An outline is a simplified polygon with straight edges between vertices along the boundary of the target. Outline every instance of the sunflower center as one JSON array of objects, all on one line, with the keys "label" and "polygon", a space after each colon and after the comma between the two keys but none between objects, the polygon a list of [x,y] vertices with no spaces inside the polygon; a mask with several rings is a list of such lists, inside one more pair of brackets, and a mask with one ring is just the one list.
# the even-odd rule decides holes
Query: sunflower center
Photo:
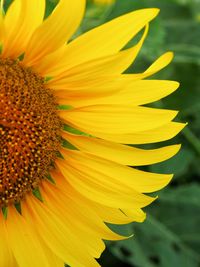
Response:
[{"label": "sunflower center", "polygon": [[60,145],[60,132],[62,125],[57,112],[55,99],[50,89],[45,88],[44,79],[30,69],[22,66],[18,61],[7,59],[0,59],[0,208],[4,207],[22,200],[27,193],[38,187],[41,179],[45,178],[49,171],[55,158]]}]

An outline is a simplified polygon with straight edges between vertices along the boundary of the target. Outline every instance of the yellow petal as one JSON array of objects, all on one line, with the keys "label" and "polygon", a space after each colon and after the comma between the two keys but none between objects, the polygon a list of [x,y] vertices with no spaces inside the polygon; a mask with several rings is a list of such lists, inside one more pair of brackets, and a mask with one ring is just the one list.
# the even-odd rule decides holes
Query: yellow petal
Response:
[{"label": "yellow petal", "polygon": [[[63,79],[55,81],[56,80],[51,80],[47,82],[47,87],[53,89],[55,94],[60,91],[62,95],[62,93],[67,96],[71,94],[73,97],[73,93],[79,92],[81,96],[81,94],[82,90],[83,92],[85,91],[94,96],[97,94],[100,95],[104,95],[108,91],[109,95],[111,90],[115,92],[117,90],[113,88],[118,86],[119,82],[120,82],[118,78],[122,75],[112,75],[106,76],[106,73],[104,76],[96,77],[91,76],[86,78],[84,77],[79,78],[81,79],[74,79],[69,77],[65,78],[68,80]],[[103,91],[103,93],[100,92]]]},{"label": "yellow petal", "polygon": [[88,169],[88,173],[91,169],[91,172],[101,175],[101,179],[107,183],[109,182],[108,177],[110,177],[110,181],[115,180],[117,184],[121,183],[125,186],[120,189],[122,190],[127,190],[126,187],[134,190],[138,192],[149,193],[160,189],[167,185],[170,181],[173,175],[163,174],[159,174],[146,172],[129,167],[110,161],[104,159],[90,154],[77,151],[73,150],[62,149],[61,152],[66,160],[69,164],[73,164],[73,167],[77,169],[80,168],[85,171]]},{"label": "yellow petal", "polygon": [[[117,18],[84,34],[79,37],[66,46],[65,53],[62,53],[62,61],[58,61],[50,65],[51,57],[45,59],[41,64],[44,67],[39,71],[45,72],[46,75],[55,75],[62,69],[67,69],[84,62],[114,54],[123,48],[131,38],[137,34],[141,29],[157,15],[159,10],[154,8],[144,9],[136,11],[130,13]],[[58,51],[58,56],[60,56],[60,51]],[[56,57],[54,54],[53,56],[55,59]]]},{"label": "yellow petal", "polygon": [[102,240],[103,236],[100,236],[99,229],[96,229],[95,225],[92,223],[92,219],[90,220],[88,216],[81,216],[80,211],[79,213],[80,208],[76,205],[66,196],[59,189],[47,182],[42,184],[41,191],[43,198],[47,201],[47,205],[60,219],[65,221],[66,226],[80,239],[80,241],[84,243],[87,239],[87,243],[84,244],[90,254],[95,258],[99,258],[102,252],[106,248]]},{"label": "yellow petal", "polygon": [[15,0],[10,7],[6,15],[5,20],[5,36],[3,48],[3,57],[17,57],[25,51],[27,44],[31,36],[35,30],[42,22],[44,16],[45,6],[45,0],[36,0],[32,1],[28,0]]},{"label": "yellow petal", "polygon": [[41,73],[39,74],[44,77],[45,76],[49,77],[47,76],[54,77],[52,76],[53,70],[51,73],[51,68],[55,66],[56,66],[56,64],[62,60],[67,46],[65,42],[64,44],[53,52],[48,54],[41,58],[37,61],[32,63],[34,68],[37,72],[37,73]]},{"label": "yellow petal", "polygon": [[53,12],[35,32],[32,37],[28,45],[25,56],[24,63],[28,65],[32,65],[36,62],[41,58],[50,53],[53,52],[67,42],[71,36],[75,31],[79,25],[83,15],[85,7],[85,0],[60,0],[58,4]]},{"label": "yellow petal", "polygon": [[54,92],[54,94],[57,98],[59,103],[63,103],[62,102],[66,104],[66,98],[74,103],[73,99],[78,97],[80,100],[86,96],[92,99],[100,97],[110,96],[112,94],[117,93],[122,85],[123,84],[119,82],[119,80],[110,76],[109,77],[105,77],[101,76],[101,81],[94,79],[95,80],[89,79],[87,83],[86,80],[77,80],[77,82],[74,82],[66,84],[66,89],[62,90],[57,89],[53,88]]},{"label": "yellow petal", "polygon": [[[83,241],[88,240],[88,244],[85,246],[89,245],[90,252],[95,251],[96,256],[94,257],[99,257],[103,250],[104,250],[105,246],[101,239],[110,239],[117,240],[122,237],[114,233],[104,224],[98,213],[96,209],[92,209],[88,203],[85,198],[77,197],[77,193],[72,192],[64,194],[62,189],[59,190],[49,184],[48,185],[45,183],[43,188],[44,196],[48,203],[47,205],[51,207],[55,212],[56,209],[58,215],[65,221],[66,225],[70,228],[72,232],[79,233],[78,237]],[[95,248],[93,247],[95,243]]]},{"label": "yellow petal", "polygon": [[66,227],[64,219],[62,222],[44,203],[42,203],[34,197],[29,196],[27,199],[27,205],[26,220],[27,218],[30,222],[33,217],[36,222],[37,228],[39,229],[38,233],[43,240],[46,245],[60,258],[69,265],[79,267],[91,266],[92,267],[99,267],[98,263],[93,259],[85,249],[84,244]]},{"label": "yellow petal", "polygon": [[109,5],[115,2],[115,0],[94,0],[95,3],[101,5]]},{"label": "yellow petal", "polygon": [[[144,73],[136,74],[130,74],[131,79],[143,79],[147,77],[151,76],[164,68],[172,61],[173,57],[173,53],[171,52],[167,52],[162,55],[155,61],[154,62]],[[129,77],[129,74],[128,75]]]},{"label": "yellow petal", "polygon": [[[74,188],[69,184],[62,174],[62,173],[57,170],[53,170],[52,172],[51,170],[51,175],[56,182],[56,186],[60,189],[68,196],[73,200],[73,203],[81,204],[81,212],[79,213],[82,213],[86,215],[88,210],[92,210],[93,212],[90,217],[93,222],[93,218],[96,222],[100,221],[96,217],[99,216],[103,221],[108,222],[115,224],[125,224],[136,220],[138,219],[134,216],[135,217],[129,217],[120,211],[119,208],[112,208],[90,200],[82,195]],[[115,236],[109,234],[109,239],[113,239],[116,240]],[[101,235],[105,236],[105,230],[104,228],[104,232],[100,231]],[[106,233],[107,239],[108,237],[108,233]],[[96,213],[95,217],[94,214],[94,213]],[[97,213],[98,210],[98,215]]]},{"label": "yellow petal", "polygon": [[151,64],[149,68],[142,73],[126,74],[123,75],[123,78],[127,79],[128,82],[128,80],[131,82],[138,80],[140,80],[151,76],[158,72],[167,66],[172,61],[173,57],[173,53],[171,52],[167,52],[162,55],[152,64]]},{"label": "yellow petal", "polygon": [[69,134],[63,131],[62,136],[72,144],[83,152],[87,152],[109,160],[114,161],[121,164],[128,165],[132,165],[137,166],[151,164],[163,161],[175,155],[180,149],[180,145],[175,145],[163,147],[158,149],[146,150],[132,147],[118,144],[100,139],[92,137],[88,137]]},{"label": "yellow petal", "polygon": [[115,54],[85,62],[81,64],[75,66],[71,68],[68,66],[63,68],[59,68],[57,74],[58,76],[52,81],[51,85],[52,87],[56,84],[57,80],[59,82],[63,80],[70,80],[79,79],[87,77],[98,77],[102,75],[114,75],[119,74],[125,71],[131,64],[134,61],[138,54],[140,50],[148,32],[148,25],[147,25],[143,34],[139,42],[134,46],[128,49],[119,52]]},{"label": "yellow petal", "polygon": [[107,134],[94,132],[96,136],[104,139],[120,143],[127,144],[145,144],[159,142],[171,139],[172,138],[178,134],[178,133],[187,125],[183,123],[171,122],[161,126],[161,127],[146,131],[134,133],[124,134]]},{"label": "yellow petal", "polygon": [[30,266],[28,267],[43,266],[47,267],[49,266],[45,255],[39,242],[35,232],[31,231],[31,230],[24,218],[17,212],[15,208],[10,206],[9,208],[8,217],[6,221],[6,225],[9,242],[10,245],[14,255],[20,267],[25,267]]},{"label": "yellow petal", "polygon": [[7,236],[5,224],[5,219],[3,216],[2,212],[0,212],[0,231],[1,235],[0,242],[0,266],[4,267],[17,267],[16,261],[15,261],[9,245],[9,241],[7,238]]},{"label": "yellow petal", "polygon": [[155,61],[144,73],[146,78],[147,77],[150,75],[154,75],[153,74],[159,71],[168,65],[172,60],[174,55],[173,56],[173,52],[166,52]]},{"label": "yellow petal", "polygon": [[[170,63],[173,58],[173,52],[167,52],[158,58],[145,72],[141,73],[130,74],[116,75],[115,76],[112,72],[108,77],[106,73],[102,75],[95,77],[88,75],[76,75],[72,76],[68,75],[60,80],[60,78],[53,80],[49,80],[51,81],[47,83],[50,88],[56,90],[63,89],[68,90],[70,95],[74,90],[80,89],[79,90],[87,89],[88,91],[90,84],[92,88],[95,84],[95,89],[97,86],[97,90],[94,90],[94,94],[98,94],[98,89],[102,90],[103,83],[105,87],[108,79],[110,84],[109,89],[113,86],[113,87],[117,87],[117,91],[121,86],[125,86],[124,82],[132,84],[135,81],[143,79],[152,75],[156,73],[165,67]],[[102,59],[101,59],[100,63],[103,64]],[[108,63],[112,64],[108,60],[107,65]],[[63,97],[66,96],[64,92]],[[112,59],[115,57],[111,57],[110,59]],[[92,65],[92,62],[88,63]],[[83,63],[82,67],[85,65]],[[110,82],[113,81],[113,84]],[[108,56],[107,60],[109,59]],[[104,82],[105,79],[105,84]]]},{"label": "yellow petal", "polygon": [[103,219],[106,222],[114,224],[127,224],[133,222],[143,222],[146,217],[145,213],[140,209],[138,208],[132,208],[129,210],[123,210],[109,207],[102,205],[97,204],[99,203],[92,202],[91,206],[92,204],[97,209],[99,214]]},{"label": "yellow petal", "polygon": [[117,134],[126,133],[134,133],[148,130],[156,128],[170,122],[177,114],[177,112],[168,110],[155,109],[144,107],[133,107],[129,105],[124,106],[110,105],[98,105],[94,106],[88,106],[75,109],[67,111],[59,111],[60,117],[66,121],[66,123],[71,125],[83,131],[91,134],[96,135],[96,132]]},{"label": "yellow petal", "polygon": [[146,218],[146,214],[140,209],[132,209],[130,210],[123,210],[123,211],[126,215],[130,217],[134,217],[138,219],[135,220],[138,222],[143,222]]},{"label": "yellow petal", "polygon": [[64,266],[64,262],[59,258],[50,250],[45,246],[44,247],[45,255],[46,255],[48,262],[49,266],[48,264],[48,267],[62,267]]},{"label": "yellow petal", "polygon": [[154,198],[149,197],[139,193],[126,187],[126,185],[122,182],[113,181],[109,176],[103,175],[91,169],[87,168],[87,169],[80,165],[76,169],[74,164],[70,162],[71,167],[63,162],[63,161],[59,160],[56,163],[58,167],[69,183],[79,192],[84,196],[89,199],[95,202],[100,203],[107,206],[117,208],[125,208],[127,209],[144,207],[150,204],[154,199]]},{"label": "yellow petal", "polygon": [[98,88],[93,90],[93,95],[88,92],[90,90],[73,91],[73,92],[66,90],[62,90],[56,91],[56,95],[63,100],[59,100],[60,103],[65,104],[67,103],[72,106],[77,107],[85,106],[89,105],[106,104],[118,104],[127,105],[125,104],[141,105],[153,102],[159,100],[164,97],[170,94],[174,91],[179,87],[179,83],[174,81],[154,80],[148,80],[132,81],[129,79],[126,80],[126,75],[124,79],[122,74],[122,78],[118,80],[118,86],[119,90],[115,92],[113,87],[109,91],[109,87],[107,94],[103,95],[97,95],[95,97],[94,91],[98,90]]}]

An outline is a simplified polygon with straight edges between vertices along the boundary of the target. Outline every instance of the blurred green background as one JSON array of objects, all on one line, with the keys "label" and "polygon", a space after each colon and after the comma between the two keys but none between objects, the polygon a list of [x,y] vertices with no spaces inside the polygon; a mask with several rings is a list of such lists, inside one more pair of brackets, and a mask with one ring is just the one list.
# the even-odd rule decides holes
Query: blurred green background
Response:
[{"label": "blurred green background", "polygon": [[[148,36],[140,54],[134,65],[127,71],[132,72],[142,71],[164,52],[169,51],[175,51],[175,57],[172,63],[153,78],[177,80],[181,83],[180,89],[170,96],[154,104],[154,106],[181,110],[177,120],[189,123],[186,129],[174,139],[164,143],[169,144],[182,143],[182,149],[176,157],[161,164],[156,164],[147,168],[148,171],[168,173],[174,172],[175,176],[170,185],[159,193],[159,199],[148,208],[146,208],[147,220],[142,224],[135,223],[114,229],[127,235],[134,233],[134,237],[128,240],[107,244],[107,249],[101,257],[100,262],[103,267],[200,267],[200,185],[199,181],[200,171],[200,61],[200,0],[119,0],[112,6],[97,6],[88,1],[86,15],[82,24],[76,35],[80,34],[115,17],[134,10],[147,7],[157,7],[161,9],[159,16],[151,23]],[[53,0],[47,0],[47,6],[46,17],[51,12],[57,1]],[[5,5],[12,1],[6,0]],[[164,145],[160,142],[159,146]]]},{"label": "blurred green background", "polygon": [[[170,185],[164,190],[159,193],[159,199],[146,209],[147,215],[147,220],[142,224],[135,223],[120,227],[114,227],[115,230],[127,235],[134,233],[134,237],[125,241],[107,243],[107,249],[103,254],[100,261],[103,267],[196,267],[200,266],[200,185],[199,181],[200,171],[200,61],[200,0],[118,0],[114,5],[108,6],[97,6],[88,1],[86,15],[82,24],[76,35],[80,34],[115,17],[134,10],[147,7],[158,7],[161,11],[159,15],[150,25],[150,30],[148,36],[140,54],[133,67],[130,67],[129,72],[136,72],[145,70],[153,61],[163,53],[167,51],[174,51],[175,57],[173,61],[168,67],[157,74],[154,78],[176,80],[181,83],[180,89],[170,96],[154,104],[154,106],[181,110],[177,120],[189,123],[186,129],[174,139],[158,146],[169,144],[182,143],[182,149],[176,157],[161,164],[156,164],[147,168],[150,171],[168,173],[174,172],[175,176]],[[55,4],[56,0],[48,0],[48,5],[47,14],[51,11]]]}]

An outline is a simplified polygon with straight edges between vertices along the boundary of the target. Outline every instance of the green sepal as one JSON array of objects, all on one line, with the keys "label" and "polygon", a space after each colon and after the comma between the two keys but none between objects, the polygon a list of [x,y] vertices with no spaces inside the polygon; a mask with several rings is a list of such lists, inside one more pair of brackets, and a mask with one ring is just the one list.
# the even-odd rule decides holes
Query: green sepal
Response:
[{"label": "green sepal", "polygon": [[54,76],[47,76],[45,77],[44,78],[44,82],[46,83],[54,78],[52,77]]},{"label": "green sepal", "polygon": [[59,110],[70,110],[74,108],[73,106],[67,105],[58,105],[57,108]]},{"label": "green sepal", "polygon": [[0,54],[2,54],[3,50],[3,44],[0,44]]},{"label": "green sepal", "polygon": [[92,137],[92,135],[85,133],[70,126],[65,124],[63,127],[63,130],[66,131],[67,131],[74,134],[81,135],[89,137]]},{"label": "green sepal", "polygon": [[17,58],[21,61],[24,59],[25,53],[23,53]]},{"label": "green sepal", "polygon": [[3,207],[2,210],[3,215],[5,219],[7,219],[8,211],[8,207]]},{"label": "green sepal", "polygon": [[49,173],[46,177],[46,179],[52,183],[52,184],[56,184],[55,180],[54,180],[50,174]]},{"label": "green sepal", "polygon": [[56,153],[56,157],[63,159],[64,159],[64,158],[60,152],[58,150]]},{"label": "green sepal", "polygon": [[39,189],[40,188],[36,188],[32,190],[33,195],[42,202],[43,202],[42,194],[41,193]]},{"label": "green sepal", "polygon": [[65,139],[63,139],[62,142],[62,146],[65,148],[67,148],[71,150],[79,150],[77,148],[68,141]]},{"label": "green sepal", "polygon": [[14,205],[16,209],[18,212],[18,213],[22,214],[21,205],[21,203],[19,202],[17,203],[14,204]]}]

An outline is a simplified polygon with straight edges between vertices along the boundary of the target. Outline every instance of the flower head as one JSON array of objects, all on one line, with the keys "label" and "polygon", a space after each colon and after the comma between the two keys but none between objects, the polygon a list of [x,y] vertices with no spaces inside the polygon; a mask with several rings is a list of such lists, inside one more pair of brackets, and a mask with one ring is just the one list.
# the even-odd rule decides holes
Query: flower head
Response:
[{"label": "flower head", "polygon": [[[146,218],[142,208],[151,203],[155,198],[143,194],[158,190],[167,185],[173,176],[144,172],[134,167],[162,162],[176,154],[181,146],[175,145],[152,150],[146,150],[128,146],[124,144],[144,144],[162,141],[174,137],[185,125],[173,121],[176,111],[149,108],[142,105],[156,101],[171,93],[178,87],[178,83],[173,81],[148,80],[147,78],[166,66],[172,60],[172,53],[168,52],[160,57],[144,73],[123,74],[136,57],[145,39],[148,29],[148,24],[158,13],[158,9],[146,9],[133,12],[120,17],[90,31],[69,42],[71,37],[78,27],[83,16],[85,5],[85,0],[60,0],[52,14],[43,21],[45,8],[45,0],[14,0],[5,15],[0,17],[0,38],[2,50],[0,58],[0,139],[0,206],[2,210],[0,214],[0,228],[1,234],[0,247],[1,253],[0,266],[25,267],[43,266],[47,267],[62,266],[64,262],[73,267],[99,266],[95,259],[100,256],[105,246],[103,240],[118,240],[124,238],[111,231],[105,223],[124,224],[134,221],[141,222]],[[129,49],[121,50],[142,28],[144,32],[138,43]]]}]

